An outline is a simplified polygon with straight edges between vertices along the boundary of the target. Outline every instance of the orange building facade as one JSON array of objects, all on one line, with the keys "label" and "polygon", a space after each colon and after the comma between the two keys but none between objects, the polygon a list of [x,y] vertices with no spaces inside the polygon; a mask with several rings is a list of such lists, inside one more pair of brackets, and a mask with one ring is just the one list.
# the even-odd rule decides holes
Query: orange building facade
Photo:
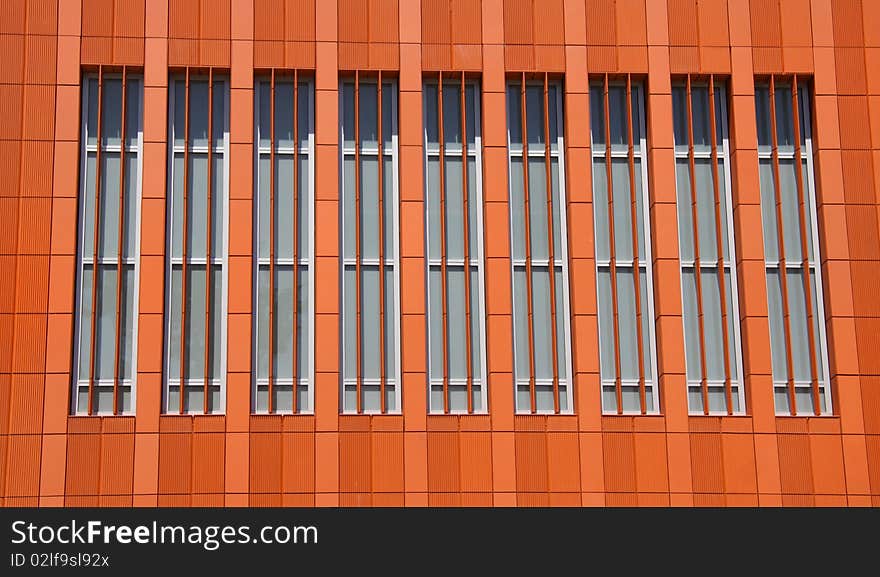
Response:
[{"label": "orange building facade", "polygon": [[[880,506],[880,306],[873,294],[880,276],[880,2],[856,0],[26,0],[3,3],[0,33],[0,504],[12,506]],[[86,199],[109,174],[101,155],[126,165],[119,187],[118,253],[94,255],[108,237],[90,237],[104,207]],[[106,264],[116,298],[116,347],[106,381],[93,336],[104,327],[92,271]],[[293,248],[276,242],[292,225],[261,216],[277,209],[288,158],[295,182]],[[284,332],[258,329],[293,314],[292,373],[261,358],[289,343]],[[464,270],[465,350],[450,331],[457,270]],[[699,186],[699,174],[710,174],[708,217],[719,233],[703,243],[700,200],[682,200]],[[372,202],[366,179],[378,179],[378,242],[370,245],[361,203]],[[202,324],[181,320],[180,295],[205,290]],[[437,190],[444,207],[455,189],[469,218],[434,220]],[[207,232],[174,211],[193,207],[207,190]],[[366,300],[376,270],[378,343],[363,331],[375,309]],[[294,309],[273,296],[290,268]],[[456,221],[464,235],[463,258],[456,260],[448,238]],[[554,327],[542,327],[537,295],[543,288]],[[197,336],[210,352],[180,368]],[[721,320],[716,350],[708,348],[713,318]],[[103,136],[114,113],[123,139]],[[121,85],[121,112],[104,105]],[[192,179],[206,157],[206,186]],[[706,298],[709,285],[720,289],[720,305]],[[614,231],[620,205],[627,232]],[[631,296],[637,307],[627,315],[620,303]],[[377,378],[365,367],[380,353]]]}]

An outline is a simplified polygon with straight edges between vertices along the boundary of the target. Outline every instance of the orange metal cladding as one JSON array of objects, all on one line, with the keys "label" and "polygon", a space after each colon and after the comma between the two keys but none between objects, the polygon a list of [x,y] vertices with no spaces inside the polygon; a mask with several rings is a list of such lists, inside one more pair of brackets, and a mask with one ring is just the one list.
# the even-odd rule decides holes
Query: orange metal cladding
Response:
[{"label": "orange metal cladding", "polygon": [[445,141],[443,107],[443,76],[441,71],[438,80],[438,117],[439,167],[440,222],[441,276],[442,324],[443,357],[442,366],[443,375],[442,380],[443,412],[449,413],[448,390],[449,381],[448,334],[448,301],[446,239],[446,221],[445,150]]},{"label": "orange metal cladding", "polygon": [[616,251],[614,217],[614,202],[612,168],[612,158],[610,124],[610,90],[608,74],[603,76],[604,123],[606,150],[605,154],[606,170],[606,181],[608,197],[609,254],[609,270],[613,315],[613,323],[615,375],[615,389],[618,414],[623,414],[619,326],[617,289],[616,284]]},{"label": "orange metal cladding", "polygon": [[[203,414],[209,413],[209,385],[212,345],[210,324],[212,308],[211,293],[212,227],[212,189],[213,157],[213,100],[214,94],[213,69],[209,69],[208,84],[208,131],[207,186],[206,197],[207,201],[206,212],[206,256],[205,279],[205,335],[203,401]],[[269,294],[275,294],[271,290]]]},{"label": "orange metal cladding", "polygon": [[274,301],[275,289],[274,285],[275,275],[275,208],[276,172],[275,154],[276,148],[275,125],[275,70],[272,69],[270,79],[270,193],[269,210],[270,232],[269,249],[270,253],[269,264],[269,292],[268,305],[269,309],[268,322],[268,359],[268,412],[273,414],[274,410],[273,394],[274,384],[275,346],[274,339]]},{"label": "orange metal cladding", "polygon": [[555,276],[556,268],[554,250],[554,226],[553,215],[551,159],[550,127],[548,75],[544,73],[543,84],[543,105],[545,156],[545,188],[547,195],[548,264],[548,271],[550,294],[551,327],[552,357],[554,412],[558,414],[560,410],[559,391],[557,314],[556,305],[556,291]]},{"label": "orange metal cladding", "polygon": [[93,255],[92,282],[91,324],[90,343],[90,362],[88,400],[88,415],[95,414],[94,399],[94,385],[96,366],[96,319],[99,258],[100,225],[101,179],[101,157],[102,137],[101,133],[102,125],[103,91],[103,67],[99,67],[98,76],[98,97],[96,129],[96,156],[95,205]]},{"label": "orange metal cladding", "polygon": [[636,317],[636,327],[639,379],[639,390],[641,413],[647,413],[645,383],[643,330],[641,309],[639,248],[638,237],[638,207],[635,176],[634,141],[632,98],[632,84],[631,75],[626,76],[626,100],[628,143],[628,162],[631,203],[631,220],[633,263],[634,299],[634,306]]},{"label": "orange metal cladding", "polygon": [[779,276],[781,288],[781,297],[783,310],[784,339],[786,351],[787,382],[790,406],[790,411],[793,415],[797,415],[791,345],[790,312],[788,301],[787,282],[782,205],[780,182],[776,110],[775,97],[775,77],[771,75],[769,87],[769,98],[771,126],[772,160],[777,229],[777,235],[779,259]]},{"label": "orange metal cladding", "polygon": [[472,389],[473,385],[472,340],[471,316],[470,257],[469,221],[470,217],[468,191],[468,176],[469,172],[467,122],[466,89],[466,82],[465,73],[461,72],[460,109],[462,161],[463,250],[464,264],[464,286],[466,341],[466,355],[467,377],[466,387],[467,401],[467,413],[473,413]]},{"label": "orange metal cladding", "polygon": [[182,236],[181,241],[182,253],[181,276],[181,317],[179,375],[179,413],[184,415],[186,398],[185,392],[186,370],[186,291],[187,285],[186,278],[187,258],[188,208],[189,170],[190,124],[189,114],[190,110],[190,71],[188,67],[185,76],[185,109],[184,122],[185,126],[184,147],[183,217],[182,222]]},{"label": "orange metal cladding", "polygon": [[531,257],[530,206],[529,185],[527,113],[526,96],[526,76],[523,72],[521,79],[521,90],[520,94],[521,102],[522,151],[524,220],[524,237],[527,299],[528,315],[529,363],[529,378],[530,412],[536,412],[534,323],[533,314]]},{"label": "orange metal cladding", "polygon": [[705,331],[702,298],[701,265],[699,239],[699,216],[697,202],[697,194],[695,160],[691,76],[689,75],[686,80],[686,107],[688,142],[689,177],[691,193],[691,212],[694,258],[694,276],[696,292],[696,298],[701,375],[701,390],[704,414],[709,414],[709,405],[705,345]]},{"label": "orange metal cladding", "polygon": [[[714,76],[710,74],[708,91],[710,126],[711,162],[713,184],[716,248],[718,257],[717,262],[719,281],[719,292],[722,327],[722,334],[726,406],[728,415],[733,415],[731,372],[732,365],[730,351],[729,333],[728,329],[727,290],[725,272],[725,258],[723,240],[726,223],[722,214],[719,178],[719,163],[718,159],[715,90]],[[708,406],[704,404],[704,412],[708,412]]]},{"label": "orange metal cladding", "polygon": [[122,97],[121,110],[120,145],[120,176],[118,214],[117,275],[115,329],[115,346],[113,398],[113,415],[118,414],[118,401],[120,354],[120,346],[122,342],[120,328],[121,315],[123,243],[124,236],[125,198],[125,157],[126,135],[126,93],[127,69],[123,66],[121,84],[121,93]]},{"label": "orange metal cladding", "polygon": [[356,270],[356,331],[357,339],[356,348],[357,352],[356,377],[356,412],[360,414],[362,410],[361,392],[362,384],[362,356],[361,277],[361,228],[360,223],[361,219],[360,196],[360,143],[359,90],[359,72],[355,71],[355,77],[354,88],[355,92],[354,96],[355,152],[355,206]]},{"label": "orange metal cladding", "polygon": [[817,365],[817,345],[815,341],[814,324],[814,313],[812,300],[811,275],[809,260],[808,233],[806,228],[807,210],[805,189],[803,180],[799,100],[797,75],[792,78],[792,88],[793,134],[795,154],[795,166],[798,200],[799,229],[801,241],[803,280],[807,318],[807,327],[811,376],[811,385],[815,415],[819,415],[821,411]]},{"label": "orange metal cladding", "polygon": [[[298,271],[299,249],[298,243],[299,227],[298,219],[299,215],[298,208],[299,172],[299,148],[300,144],[298,118],[298,72],[294,69],[293,78],[293,172],[292,231],[292,257],[293,261],[292,268],[293,272],[292,285],[292,373],[292,413],[298,413],[298,385],[297,358],[299,330],[297,325],[298,303]],[[274,113],[272,121],[274,128]]]},{"label": "orange metal cladding", "polygon": [[379,342],[380,394],[380,413],[386,413],[385,398],[386,372],[385,335],[385,289],[384,282],[385,266],[384,243],[384,194],[383,165],[384,161],[383,150],[382,116],[383,110],[382,75],[379,70],[377,85],[377,164],[378,180],[377,185],[378,203],[378,241],[379,263],[379,309],[380,313],[379,324],[380,337]]}]

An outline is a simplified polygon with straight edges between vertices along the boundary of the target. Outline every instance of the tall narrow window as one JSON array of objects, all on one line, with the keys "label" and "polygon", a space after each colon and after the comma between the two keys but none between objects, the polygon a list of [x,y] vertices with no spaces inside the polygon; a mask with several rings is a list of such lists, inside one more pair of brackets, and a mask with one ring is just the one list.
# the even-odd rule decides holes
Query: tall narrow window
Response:
[{"label": "tall narrow window", "polygon": [[820,254],[816,226],[816,203],[812,153],[809,88],[796,77],[781,79],[770,77],[768,82],[758,82],[755,90],[759,153],[761,198],[771,344],[772,370],[777,414],[818,415],[831,413],[831,400],[821,277],[818,267]]},{"label": "tall narrow window", "polygon": [[640,414],[659,412],[659,400],[655,384],[655,345],[648,203],[644,98],[641,86],[628,75],[622,80],[612,80],[606,75],[598,82],[591,83],[590,96],[592,137],[593,183],[598,295],[599,346],[603,412],[615,414],[631,413]]},{"label": "tall narrow window", "polygon": [[228,221],[227,211],[228,155],[228,84],[226,79],[210,71],[205,76],[187,72],[173,77],[169,89],[169,164],[168,237],[166,247],[166,378],[165,411],[175,413],[222,413],[225,407],[226,327],[227,278],[226,256]]},{"label": "tall narrow window", "polygon": [[131,73],[124,66],[121,72],[109,72],[100,66],[97,73],[84,74],[82,90],[81,159],[76,303],[77,307],[74,352],[77,366],[73,379],[74,393],[71,398],[73,414],[124,414],[133,412],[135,394],[138,291],[142,147],[142,77]]},{"label": "tall narrow window", "polygon": [[562,88],[545,75],[539,81],[530,81],[524,76],[508,84],[507,99],[513,297],[516,410],[521,413],[563,413],[572,411],[569,298],[568,282],[566,216],[562,126]]},{"label": "tall narrow window", "polygon": [[707,82],[693,82],[689,77],[673,86],[673,106],[678,220],[683,299],[683,313],[689,412],[693,414],[734,414],[744,411],[744,392],[741,384],[738,300],[736,296],[736,270],[732,260],[733,250],[731,240],[733,236],[725,87],[710,76]]},{"label": "tall narrow window", "polygon": [[259,413],[311,413],[313,408],[312,369],[313,333],[311,317],[314,300],[314,289],[309,277],[312,269],[314,115],[312,83],[295,72],[284,74],[272,71],[269,76],[257,79],[255,108],[257,148],[255,222],[255,317],[255,411]]},{"label": "tall narrow window", "polygon": [[429,408],[433,413],[478,413],[486,411],[486,389],[484,376],[485,354],[484,302],[482,255],[481,148],[478,85],[465,79],[464,74],[445,75],[441,73],[436,80],[425,82],[424,89],[427,248],[428,260],[428,328],[430,389]]},{"label": "tall narrow window", "polygon": [[343,273],[342,283],[343,321],[342,355],[343,359],[342,406],[345,413],[400,413],[399,374],[399,277],[398,262],[397,83],[381,75],[366,77],[357,73],[340,83],[340,146],[341,162]]}]

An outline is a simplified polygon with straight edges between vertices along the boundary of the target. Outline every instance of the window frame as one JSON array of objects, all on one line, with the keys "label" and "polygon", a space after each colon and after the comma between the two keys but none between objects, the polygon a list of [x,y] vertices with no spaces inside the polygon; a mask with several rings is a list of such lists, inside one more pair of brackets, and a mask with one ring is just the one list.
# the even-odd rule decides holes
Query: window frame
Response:
[{"label": "window frame", "polygon": [[[638,119],[638,123],[641,128],[638,140],[632,137],[633,159],[641,161],[641,169],[634,174],[641,177],[642,213],[645,254],[640,256],[637,263],[635,258],[624,260],[616,256],[613,260],[615,268],[611,269],[612,259],[599,259],[596,253],[595,270],[597,286],[597,321],[598,333],[602,334],[604,325],[609,319],[604,319],[598,297],[600,273],[607,268],[610,277],[617,274],[617,267],[633,269],[637,266],[645,271],[646,287],[640,293],[640,301],[646,298],[649,353],[649,361],[653,379],[623,379],[618,373],[612,381],[604,379],[601,372],[604,356],[600,340],[598,350],[600,363],[599,378],[601,415],[661,415],[660,382],[658,370],[653,260],[651,225],[651,192],[648,174],[648,154],[645,80],[627,75],[621,76],[605,74],[588,77],[588,87],[592,99],[592,87],[599,84],[603,92],[603,111],[605,104],[605,91],[615,86],[630,86],[630,90],[639,88],[638,110],[632,109],[632,120]],[[627,387],[636,387],[640,389],[644,380],[646,400],[647,405],[647,390],[650,385],[652,407],[643,406],[636,410],[624,410],[622,400],[615,410],[606,409],[603,400],[605,387],[612,386],[616,387],[619,379],[622,399],[623,389]],[[587,128],[590,136],[591,194],[594,194],[596,173],[592,168],[597,158],[605,161],[608,155],[611,159],[622,158],[628,161],[630,144],[619,145],[607,142],[598,147],[592,136],[592,120]],[[598,246],[598,211],[593,209],[594,243]],[[610,118],[610,100],[608,116],[602,118],[607,131]],[[619,342],[615,342],[615,358],[619,353]],[[636,320],[640,312],[640,306],[636,306]],[[630,227],[637,231],[637,224],[633,222]],[[611,311],[612,318],[617,316],[617,311]],[[609,178],[607,172],[603,172],[603,178]],[[631,190],[629,195],[634,195],[636,190]],[[616,285],[616,279],[611,279]]]},{"label": "window frame", "polygon": [[[429,415],[451,414],[455,415],[488,414],[488,392],[485,273],[484,227],[483,216],[482,115],[482,98],[481,84],[478,79],[454,73],[452,83],[458,87],[474,87],[474,144],[470,146],[466,129],[462,135],[463,144],[438,143],[436,147],[429,144],[427,123],[423,121],[423,164],[425,188],[424,221],[426,319],[426,364],[427,382],[426,401]],[[430,327],[432,322],[431,313],[432,295],[430,277],[431,269],[442,265],[442,260],[446,260],[448,265],[459,267],[469,276],[475,266],[479,284],[476,288],[480,308],[478,318],[480,329],[478,344],[479,348],[480,378],[471,377],[471,386],[479,386],[480,409],[454,409],[450,407],[448,389],[440,392],[442,397],[440,407],[432,407],[432,392],[435,386],[444,386],[444,377],[432,378],[431,352],[433,339]],[[430,215],[428,167],[430,160],[441,158],[441,150],[445,159],[461,159],[466,151],[468,160],[474,159],[476,179],[472,185],[468,179],[468,210],[475,206],[476,228],[472,235],[476,241],[475,246],[470,245],[469,263],[462,259],[431,259]],[[441,71],[437,77],[427,77],[422,79],[422,109],[424,114],[430,104],[424,87],[430,85],[437,87],[444,75]],[[448,387],[467,387],[469,378],[449,378],[445,379]],[[462,125],[466,126],[467,110],[460,110]],[[468,174],[469,166],[462,166],[463,173]],[[470,215],[462,213],[462,219],[469,219]],[[438,115],[438,129],[443,118]],[[466,402],[471,405],[471,397]],[[466,104],[466,96],[462,99]]]},{"label": "window frame", "polygon": [[[300,71],[274,70],[276,84],[279,78],[285,81],[292,80],[297,83],[297,90],[308,89],[309,118],[307,144],[303,148],[299,135],[295,135],[296,142],[293,146],[283,147],[272,142],[268,147],[261,146],[260,131],[260,95],[258,85],[269,80],[270,76],[264,72],[254,76],[254,151],[253,198],[252,293],[252,345],[251,414],[258,415],[280,414],[285,415],[313,415],[315,411],[315,269],[316,260],[315,237],[315,77],[301,75]],[[308,258],[296,258],[298,266],[306,265],[308,272],[308,326],[307,336],[309,340],[307,354],[310,361],[308,373],[297,378],[297,388],[305,386],[309,405],[307,410],[298,405],[294,390],[294,401],[290,410],[280,410],[274,406],[272,411],[257,409],[258,387],[268,384],[269,378],[260,379],[257,366],[259,318],[259,298],[258,277],[260,267],[269,264],[271,257],[262,258],[259,251],[260,231],[260,216],[258,199],[260,188],[259,160],[270,156],[274,147],[276,162],[279,154],[296,158],[306,154],[308,158],[309,173],[308,178],[308,201],[302,205],[308,212],[306,218],[309,228],[308,234],[310,241]],[[276,385],[293,384],[293,379],[272,378]],[[286,264],[288,259],[280,259],[276,255],[274,264]],[[270,115],[270,122],[276,122]],[[270,170],[275,171],[276,167],[272,166]],[[291,257],[290,265],[295,261]],[[271,352],[269,362],[272,363]]]},{"label": "window frame", "polygon": [[[528,216],[531,221],[530,208],[523,203],[523,214],[515,215],[513,202],[508,201],[508,219],[510,254],[511,325],[512,373],[515,415],[575,415],[573,348],[572,344],[569,246],[568,233],[568,196],[566,184],[566,151],[564,122],[565,112],[564,102],[566,93],[563,79],[551,78],[546,73],[535,79],[525,74],[505,77],[505,118],[508,190],[510,195],[514,167],[513,158],[539,158],[551,163],[555,158],[558,168],[558,193],[560,240],[559,247],[554,246],[554,263],[548,259],[535,259],[531,254],[519,260],[513,255],[514,233],[512,224],[516,218],[523,220]],[[557,267],[561,267],[563,287],[556,287],[551,298],[558,299],[557,292],[562,289],[563,311],[556,310],[557,318],[563,316],[563,344],[565,348],[565,376],[547,379],[535,377],[533,391],[531,375],[523,379],[517,377],[517,340],[515,286],[516,269],[522,268],[527,276],[531,266],[547,267],[548,277],[555,276]],[[547,111],[549,115],[549,88],[552,84],[556,89],[556,149],[552,149],[554,142],[549,140],[539,147],[524,142],[515,147],[511,135],[511,117],[507,106],[508,92],[513,85],[520,91],[520,107],[529,86],[539,86],[548,90]],[[560,408],[540,409],[536,400],[539,387],[548,387],[554,388],[554,405],[558,404]],[[527,386],[534,399],[535,410],[521,409],[516,405],[520,386]],[[545,194],[552,196],[552,181],[545,183]],[[528,125],[527,115],[519,119],[523,127]],[[549,131],[550,119],[544,117],[544,128]],[[567,404],[563,410],[561,400],[564,393]],[[548,239],[554,238],[554,230],[548,230]],[[534,278],[527,278],[527,284],[532,285]],[[552,328],[553,334],[559,332],[557,326]],[[531,343],[534,334],[528,336]],[[530,367],[530,372],[534,373],[534,367]]]},{"label": "window frame", "polygon": [[[175,415],[225,415],[227,406],[228,291],[229,283],[230,135],[231,111],[229,107],[231,87],[229,74],[225,70],[206,73],[197,68],[192,74],[187,70],[169,72],[166,153],[167,170],[165,219],[165,253],[163,267],[165,275],[164,316],[163,380],[161,410],[162,414]],[[208,153],[209,149],[214,159],[218,153],[223,155],[223,183],[220,202],[224,206],[222,224],[222,256],[212,254],[211,267],[220,263],[222,284],[220,299],[220,344],[217,352],[220,356],[219,378],[213,380],[211,386],[219,386],[219,406],[206,411],[207,399],[203,400],[202,410],[194,410],[189,407],[181,411],[180,407],[186,396],[186,384],[181,385],[179,377],[173,380],[170,375],[171,359],[171,322],[182,322],[181,318],[172,319],[172,272],[175,266],[183,263],[183,257],[174,257],[172,250],[174,239],[174,158],[177,153],[192,154]],[[214,88],[209,82],[222,82],[225,115],[220,146],[210,142],[206,145],[190,144],[184,135],[182,145],[178,145],[174,136],[175,106],[174,88],[177,82],[185,82],[187,73],[190,81],[209,81],[208,100],[214,99]],[[169,410],[170,387],[178,386],[178,410]],[[207,263],[207,258],[193,259],[192,255],[186,255],[187,265]],[[186,99],[191,98],[191,93],[185,91]],[[186,296],[181,292],[181,303]],[[179,362],[182,368],[184,361],[182,357]],[[214,169],[209,163],[208,172]],[[205,243],[212,244],[209,237]],[[190,376],[186,382],[194,381]],[[206,276],[206,283],[212,282]],[[185,188],[190,186],[184,182]]]},{"label": "window frame", "polygon": [[[77,242],[75,282],[75,300],[73,316],[73,338],[69,409],[71,416],[129,416],[135,414],[137,405],[139,307],[140,288],[141,230],[143,187],[143,175],[144,125],[143,121],[144,91],[144,75],[140,72],[131,75],[125,66],[121,72],[106,72],[100,66],[98,71],[84,71],[80,77],[82,95],[80,109],[79,177],[77,207]],[[87,262],[83,252],[85,244],[86,201],[88,173],[87,166],[89,154],[93,153],[104,152],[119,153],[124,150],[126,156],[133,153],[137,155],[137,174],[128,178],[135,178],[136,197],[134,201],[134,249],[128,258],[117,257],[112,259],[100,259],[100,264],[118,264],[131,265],[133,270],[132,327],[132,357],[129,361],[131,368],[131,379],[80,379],[80,360],[83,343],[82,305],[84,268],[87,264],[92,265],[97,259]],[[95,145],[89,144],[88,121],[90,94],[89,86],[92,79],[97,79],[99,84],[109,79],[121,81],[123,106],[121,112],[120,145],[104,144],[96,121]],[[110,385],[115,387],[130,386],[130,405],[127,411],[114,407],[109,411],[103,411],[87,406],[84,411],[79,405],[79,393],[84,386],[88,390]],[[140,123],[135,145],[127,145],[124,131],[126,119],[124,115],[128,94],[127,80],[133,77],[140,81],[140,93],[137,113]],[[120,178],[124,186],[125,168],[120,159]],[[98,111],[102,107],[100,87],[96,98]],[[93,267],[93,291],[97,285],[96,271]],[[119,334],[115,346],[117,357],[123,353],[119,351]],[[101,172],[100,163],[96,160],[95,167],[96,175]],[[93,246],[93,254],[97,255],[99,247]],[[96,181],[96,195],[99,191],[100,182]],[[97,228],[101,224],[94,221],[93,226]],[[90,341],[95,340],[95,335],[90,334]],[[89,405],[97,405],[97,399]]]},{"label": "window frame", "polygon": [[[740,322],[739,291],[736,257],[736,240],[733,216],[735,208],[732,187],[732,167],[730,159],[729,116],[727,82],[704,79],[693,80],[689,76],[685,78],[673,78],[673,87],[686,86],[685,81],[692,87],[720,90],[721,109],[719,113],[722,124],[715,129],[721,133],[721,146],[717,145],[717,132],[713,135],[709,126],[710,138],[714,139],[717,158],[724,165],[717,170],[723,173],[725,198],[727,210],[723,217],[723,225],[727,227],[728,254],[722,256],[724,272],[730,276],[730,301],[733,309],[726,314],[731,317],[734,337],[733,348],[728,353],[736,357],[729,361],[737,368],[737,379],[728,377],[738,399],[738,411],[731,406],[721,411],[712,411],[707,402],[701,410],[691,408],[689,400],[691,389],[702,388],[701,380],[693,381],[687,377],[687,367],[685,373],[688,412],[689,416],[722,416],[747,414],[744,368],[742,354],[742,339]],[[713,150],[690,150],[687,141],[680,150],[674,139],[673,152],[676,167],[680,159],[689,160],[692,151],[694,160],[712,160]],[[684,315],[685,305],[684,270],[689,269],[696,275],[697,269],[695,259],[683,260],[679,251],[679,262],[682,281],[681,286],[683,335],[688,332]],[[726,388],[727,379],[721,380],[706,378],[706,389],[721,387]],[[699,270],[704,268],[717,270],[717,261],[713,264],[701,258]],[[681,199],[681,193],[676,180],[676,209]],[[679,248],[682,244],[681,227],[679,222],[677,228]],[[688,348],[685,340],[684,352],[687,362]],[[675,109],[673,105],[673,126],[675,126]],[[715,236],[724,232],[714,229]],[[686,119],[688,127],[694,121]],[[714,101],[714,93],[708,96]],[[728,331],[725,325],[721,330]],[[675,217],[678,222],[678,210]],[[692,190],[692,197],[697,193]],[[705,347],[704,341],[700,346]]]},{"label": "window frame", "polygon": [[[403,400],[401,348],[400,231],[399,112],[399,82],[396,77],[370,72],[362,73],[358,71],[350,74],[340,74],[338,78],[338,124],[339,234],[339,277],[340,327],[339,350],[340,360],[339,383],[339,413],[346,415],[402,415]],[[384,258],[366,259],[359,253],[353,260],[345,256],[346,227],[345,210],[345,161],[347,157],[357,158],[361,155],[373,155],[379,158],[380,143],[377,136],[376,146],[366,146],[352,137],[353,147],[346,144],[345,132],[344,103],[345,92],[344,85],[349,82],[365,84],[389,83],[392,87],[390,108],[392,112],[390,139],[382,138],[381,147],[383,158],[390,158],[392,166],[392,200],[385,195],[382,202],[392,202],[392,244],[394,252],[392,259],[382,252]],[[384,388],[391,382],[394,388],[395,407],[381,409],[385,399],[380,398],[380,409],[375,409],[347,410],[345,406],[345,392],[347,386],[356,385],[356,395],[363,395],[363,387],[383,386],[381,378],[366,378],[361,375],[361,368],[356,366],[356,378],[345,377],[346,358],[344,310],[345,296],[345,270],[347,265],[376,266],[387,272],[387,267],[391,265],[394,282],[394,357],[395,377],[384,376]],[[378,102],[379,110],[384,110],[384,102]],[[360,315],[361,303],[355,304]],[[357,397],[356,406],[363,404]],[[355,107],[360,106],[355,95]],[[385,140],[390,141],[391,147],[385,145]],[[360,219],[360,215],[356,213],[355,218]],[[356,134],[360,127],[355,127]]]}]

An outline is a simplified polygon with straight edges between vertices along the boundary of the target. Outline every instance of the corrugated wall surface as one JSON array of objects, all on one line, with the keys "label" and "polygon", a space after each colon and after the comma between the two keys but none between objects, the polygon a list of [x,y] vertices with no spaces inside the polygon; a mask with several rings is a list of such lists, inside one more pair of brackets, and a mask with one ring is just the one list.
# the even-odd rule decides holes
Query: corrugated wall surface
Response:
[{"label": "corrugated wall surface", "polygon": [[[0,504],[9,505],[661,505],[880,505],[880,308],[874,296],[880,272],[877,188],[880,170],[880,4],[867,0],[324,0],[25,0],[0,6],[0,414]],[[137,410],[135,417],[68,417],[76,249],[81,71],[97,66],[129,66],[144,73],[144,144]],[[210,68],[230,74],[230,267],[233,273],[227,322],[230,336],[225,416],[161,416],[168,74],[186,67]],[[316,413],[312,416],[250,416],[251,257],[253,201],[253,77],[271,68],[297,69],[316,78]],[[339,415],[338,193],[338,75],[358,70],[380,70],[399,79],[403,415],[366,417]],[[487,300],[489,416],[426,416],[421,77],[440,71],[478,74],[482,88],[483,186]],[[675,209],[669,77],[683,73],[729,76],[734,210],[748,417],[688,417],[686,408],[677,236],[663,233]],[[505,78],[522,73],[549,72],[564,82],[575,402],[574,416],[514,416],[505,101]],[[603,417],[600,412],[589,136],[588,74],[633,73],[646,79],[661,416]],[[818,215],[835,414],[824,418],[780,418],[773,411],[764,271],[754,114],[754,75],[802,73],[813,78]]]}]

